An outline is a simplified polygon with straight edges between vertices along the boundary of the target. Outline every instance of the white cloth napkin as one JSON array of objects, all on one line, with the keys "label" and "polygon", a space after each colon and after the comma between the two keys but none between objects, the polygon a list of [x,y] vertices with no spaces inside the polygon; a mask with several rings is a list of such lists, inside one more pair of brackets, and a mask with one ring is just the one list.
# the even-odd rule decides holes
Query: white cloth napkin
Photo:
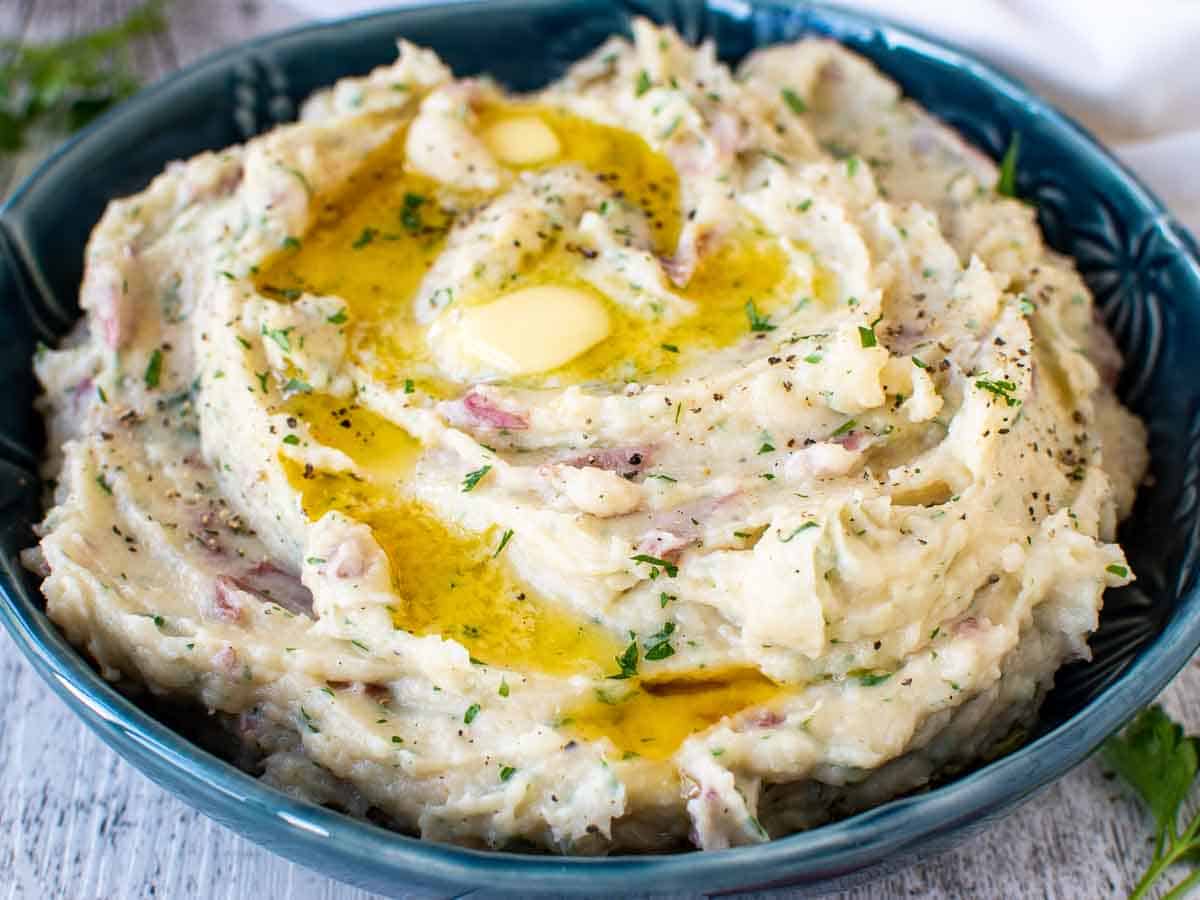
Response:
[{"label": "white cloth napkin", "polygon": [[[1090,129],[1150,186],[1176,217],[1200,237],[1200,3],[1195,0],[1140,0],[1135,5],[1106,0],[842,0],[846,6],[872,12],[958,44],[1026,83]],[[315,19],[399,4],[379,0],[289,0],[294,7]]]}]

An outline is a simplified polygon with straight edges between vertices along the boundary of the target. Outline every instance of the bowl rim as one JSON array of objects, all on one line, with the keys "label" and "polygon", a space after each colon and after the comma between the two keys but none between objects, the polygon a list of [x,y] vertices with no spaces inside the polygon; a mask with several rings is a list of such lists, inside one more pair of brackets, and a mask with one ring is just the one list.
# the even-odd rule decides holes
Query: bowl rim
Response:
[{"label": "bowl rim", "polygon": [[[41,611],[11,587],[22,578],[16,558],[0,559],[0,620],[39,675],[105,743],[174,795],[250,839],[309,867],[337,859],[339,863],[317,871],[354,883],[356,871],[415,876],[421,884],[486,886],[497,891],[626,892],[634,882],[649,888],[668,883],[702,886],[705,891],[748,889],[753,885],[815,883],[868,868],[903,850],[918,848],[938,835],[1005,813],[1075,766],[1160,692],[1200,646],[1200,587],[1181,595],[1167,624],[1094,699],[1058,725],[1013,752],[923,793],[903,796],[847,818],[763,844],[717,851],[595,858],[546,856],[469,849],[406,836],[287,796],[196,745],[138,707],[98,675]],[[890,51],[903,47],[956,66],[1048,121],[1061,140],[1103,164],[1166,231],[1173,248],[1200,278],[1200,255],[1194,241],[1145,184],[1080,125],[1019,83],[956,45],[884,18],[820,1],[789,6],[772,0],[752,0],[746,8],[816,12],[823,18],[875,30]],[[70,155],[86,151],[88,143],[153,105],[191,78],[246,52],[368,20],[432,12],[448,7],[495,5],[493,0],[422,0],[411,5],[307,22],[216,50],[149,86],[64,142],[26,176],[0,208],[0,222],[8,221],[32,190]],[[553,6],[552,0],[504,0],[510,7]]]}]

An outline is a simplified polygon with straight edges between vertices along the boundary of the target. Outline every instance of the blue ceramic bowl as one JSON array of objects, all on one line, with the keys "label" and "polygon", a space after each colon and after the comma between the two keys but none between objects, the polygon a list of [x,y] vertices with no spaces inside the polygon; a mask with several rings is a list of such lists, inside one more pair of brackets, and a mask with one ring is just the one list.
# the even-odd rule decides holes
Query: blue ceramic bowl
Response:
[{"label": "blue ceramic bowl", "polygon": [[[295,29],[223,51],[140,94],[63,147],[19,188],[0,216],[0,618],[41,676],[106,742],[166,789],[256,842],[327,875],[384,893],[412,890],[624,894],[645,891],[725,891],[787,884],[821,891],[859,881],[943,850],[984,826],[1075,765],[1159,691],[1200,646],[1200,593],[1195,582],[1200,526],[1200,270],[1195,243],[1147,191],[1076,125],[1013,82],[954,49],[885,23],[816,4],[749,0],[606,2],[599,0],[505,0],[421,6]],[[40,516],[36,465],[43,449],[29,364],[37,341],[54,342],[77,316],[76,298],[86,237],[109,199],[138,190],[170,160],[238,142],[293,116],[298,104],[311,90],[392,60],[396,35],[436,49],[460,75],[487,71],[517,90],[540,86],[614,32],[626,32],[634,13],[669,22],[691,41],[713,38],[723,59],[735,60],[757,46],[815,34],[833,37],[870,58],[918,100],[995,158],[1016,131],[1022,135],[1018,193],[1037,204],[1049,243],[1076,258],[1127,358],[1121,395],[1149,424],[1155,484],[1144,491],[1122,537],[1140,579],[1134,587],[1108,593],[1092,662],[1064,669],[1042,715],[1035,739],[1014,753],[940,787],[820,828],[760,846],[701,854],[582,859],[476,852],[421,842],[288,798],[202,750],[107,685],[46,619],[36,582],[19,565],[18,552],[33,542],[30,527]]]}]

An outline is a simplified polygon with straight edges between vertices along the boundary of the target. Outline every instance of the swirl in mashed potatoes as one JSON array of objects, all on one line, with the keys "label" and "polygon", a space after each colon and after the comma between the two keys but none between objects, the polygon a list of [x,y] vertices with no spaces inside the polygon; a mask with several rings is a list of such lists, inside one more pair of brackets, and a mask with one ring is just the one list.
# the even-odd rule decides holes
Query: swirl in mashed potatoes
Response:
[{"label": "swirl in mashed potatoes", "polygon": [[398,62],[313,96],[300,119],[240,146],[173,164],[140,194],[111,204],[88,244],[80,328],[37,360],[57,488],[28,564],[42,573],[50,617],[112,677],[219,712],[247,765],[286,791],[434,839],[491,848],[533,844],[575,854],[763,842],[890,798],[1018,740],[1063,661],[1085,656],[1105,589],[1133,578],[1114,536],[1146,467],[1145,431],[1111,391],[1120,360],[1071,261],[1046,248],[1030,206],[996,194],[996,168],[855,54],[816,39],[754,52],[735,72],[669,31],[638,21],[633,42],[614,38],[537,95],[509,96],[488,79],[456,79],[432,52],[401,42]]}]

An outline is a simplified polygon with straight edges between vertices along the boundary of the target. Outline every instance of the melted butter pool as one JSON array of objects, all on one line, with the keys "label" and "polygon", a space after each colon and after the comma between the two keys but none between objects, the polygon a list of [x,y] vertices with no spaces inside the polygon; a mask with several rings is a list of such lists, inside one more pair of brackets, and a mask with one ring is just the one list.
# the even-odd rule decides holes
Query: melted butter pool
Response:
[{"label": "melted butter pool", "polygon": [[542,598],[519,579],[498,551],[502,536],[497,528],[478,534],[440,520],[421,503],[405,495],[404,484],[420,451],[419,443],[398,426],[366,410],[329,397],[307,395],[289,403],[287,412],[308,424],[312,437],[347,454],[358,465],[357,475],[307,470],[292,460],[283,461],[290,482],[300,495],[304,513],[312,522],[333,509],[369,526],[390,561],[397,602],[391,611],[394,627],[419,635],[436,634],[460,642],[479,662],[518,670],[559,675],[581,674],[599,677],[612,670],[621,646],[610,631]]},{"label": "melted butter pool", "polygon": [[780,687],[751,668],[711,672],[697,671],[662,680],[627,683],[611,681],[595,690],[595,698],[566,713],[567,728],[585,739],[609,738],[621,752],[658,760],[666,759],[673,755],[690,735],[710,727],[726,717],[768,702],[782,692]]},{"label": "melted butter pool", "polygon": [[[414,319],[411,301],[444,245],[446,234],[458,218],[489,198],[455,192],[404,167],[405,128],[371,153],[341,187],[314,202],[315,212],[305,234],[291,237],[258,269],[254,286],[266,296],[286,300],[306,292],[340,297],[346,301],[352,358],[385,384],[401,389],[411,379],[415,388],[444,398],[462,392],[439,372],[425,339],[425,330]],[[778,241],[762,227],[747,221],[704,257],[689,284],[678,292],[698,306],[695,314],[673,324],[631,312],[584,283],[575,272],[580,258],[556,241],[514,273],[505,289],[554,284],[592,291],[606,303],[615,325],[609,338],[579,357],[550,372],[521,377],[522,384],[545,385],[626,380],[667,375],[696,354],[728,346],[751,335],[745,305],[752,299],[763,316],[781,313],[804,286],[796,284]],[[490,106],[479,112],[480,135],[506,122],[535,116],[553,131],[561,148],[557,157],[513,169],[539,169],[572,162],[603,178],[608,186],[645,213],[656,254],[666,257],[674,252],[682,224],[679,180],[672,163],[633,132],[600,124],[551,107],[513,103]],[[467,298],[472,305],[493,300],[495,296]]]}]

